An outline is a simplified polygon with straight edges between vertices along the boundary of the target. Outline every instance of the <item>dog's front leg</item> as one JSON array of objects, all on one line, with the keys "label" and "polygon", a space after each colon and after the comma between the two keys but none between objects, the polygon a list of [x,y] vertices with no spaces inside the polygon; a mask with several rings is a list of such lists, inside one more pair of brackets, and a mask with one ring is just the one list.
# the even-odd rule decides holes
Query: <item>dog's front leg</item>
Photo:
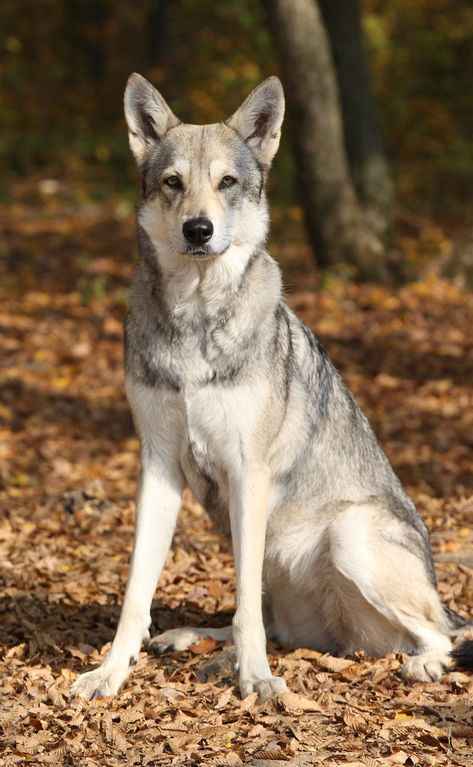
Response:
[{"label": "dog's front leg", "polygon": [[78,677],[71,690],[72,694],[93,698],[117,693],[125,681],[140,649],[143,639],[147,637],[150,620],[150,608],[157,582],[171,544],[182,495],[182,479],[165,466],[164,462],[158,463],[155,458],[144,459],[137,501],[137,518],[135,540],[125,598],[116,634],[109,652],[101,666]]},{"label": "dog's front leg", "polygon": [[266,530],[269,481],[269,472],[266,466],[250,469],[243,467],[241,477],[230,480],[230,515],[233,547],[237,580],[237,608],[233,622],[233,633],[236,649],[241,695],[245,697],[255,691],[259,693],[259,698],[263,700],[288,691],[284,680],[271,674],[266,652],[266,639],[262,611],[262,577]]}]

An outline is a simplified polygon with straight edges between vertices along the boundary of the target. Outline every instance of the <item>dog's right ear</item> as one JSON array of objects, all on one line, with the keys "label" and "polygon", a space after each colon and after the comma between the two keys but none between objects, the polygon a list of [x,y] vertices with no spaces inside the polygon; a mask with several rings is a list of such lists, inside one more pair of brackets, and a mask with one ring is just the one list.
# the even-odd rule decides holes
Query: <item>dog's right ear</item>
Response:
[{"label": "dog's right ear", "polygon": [[149,149],[172,127],[179,125],[180,121],[173,113],[159,92],[143,77],[137,73],[133,73],[128,80],[124,96],[124,109],[129,132],[129,143],[138,165],[142,164]]}]

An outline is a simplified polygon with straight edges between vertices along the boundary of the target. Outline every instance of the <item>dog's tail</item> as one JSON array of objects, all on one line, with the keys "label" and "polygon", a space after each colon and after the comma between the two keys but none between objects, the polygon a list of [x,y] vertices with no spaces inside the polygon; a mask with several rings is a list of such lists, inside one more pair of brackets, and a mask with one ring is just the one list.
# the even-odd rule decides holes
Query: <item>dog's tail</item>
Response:
[{"label": "dog's tail", "polygon": [[455,668],[473,668],[473,640],[466,640],[457,648],[451,651],[450,655],[455,661]]},{"label": "dog's tail", "polygon": [[[457,647],[451,651],[450,656],[454,659],[456,668],[473,668],[473,640],[465,640]],[[462,635],[462,629],[473,628],[473,622],[461,616],[449,608],[444,606],[444,613],[447,625],[449,631]]]}]

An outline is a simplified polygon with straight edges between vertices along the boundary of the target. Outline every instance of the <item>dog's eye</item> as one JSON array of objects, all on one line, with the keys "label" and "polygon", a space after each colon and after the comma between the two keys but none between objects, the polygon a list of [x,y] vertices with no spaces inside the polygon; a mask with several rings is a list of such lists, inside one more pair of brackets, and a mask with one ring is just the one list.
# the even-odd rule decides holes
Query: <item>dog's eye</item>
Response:
[{"label": "dog's eye", "polygon": [[168,186],[172,188],[178,188],[182,186],[180,179],[175,175],[172,175],[164,180],[164,183]]},{"label": "dog's eye", "polygon": [[233,186],[237,183],[237,179],[229,175],[225,175],[222,179],[220,183],[220,188],[228,188]]}]

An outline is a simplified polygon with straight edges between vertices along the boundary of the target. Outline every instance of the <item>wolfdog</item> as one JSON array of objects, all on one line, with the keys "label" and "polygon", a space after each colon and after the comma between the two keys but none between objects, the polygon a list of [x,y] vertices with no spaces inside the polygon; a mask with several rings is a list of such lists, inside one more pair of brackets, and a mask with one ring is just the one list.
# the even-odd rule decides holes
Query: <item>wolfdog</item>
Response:
[{"label": "wolfdog", "polygon": [[[201,126],[180,123],[158,91],[140,75],[132,74],[125,90],[125,110],[131,147],[141,174],[142,196],[137,210],[140,257],[134,276],[126,325],[126,390],[142,447],[135,542],[124,603],[114,642],[101,667],[79,676],[71,691],[89,698],[116,693],[125,681],[148,632],[152,598],[172,540],[185,482],[221,530],[232,538],[237,580],[237,608],[231,627],[216,629],[174,629],[149,640],[154,650],[184,650],[200,636],[233,638],[241,696],[257,691],[263,700],[286,691],[285,680],[272,674],[266,654],[266,637],[293,647],[302,646],[338,654],[361,650],[377,656],[396,650],[411,655],[402,669],[405,679],[436,680],[455,662],[448,633],[463,621],[443,606],[438,597],[428,532],[383,453],[367,421],[317,339],[283,302],[279,267],[264,249],[269,224],[264,182],[279,144],[284,111],[283,87],[275,76],[261,83],[226,122]],[[462,655],[472,659],[471,645]]]}]

